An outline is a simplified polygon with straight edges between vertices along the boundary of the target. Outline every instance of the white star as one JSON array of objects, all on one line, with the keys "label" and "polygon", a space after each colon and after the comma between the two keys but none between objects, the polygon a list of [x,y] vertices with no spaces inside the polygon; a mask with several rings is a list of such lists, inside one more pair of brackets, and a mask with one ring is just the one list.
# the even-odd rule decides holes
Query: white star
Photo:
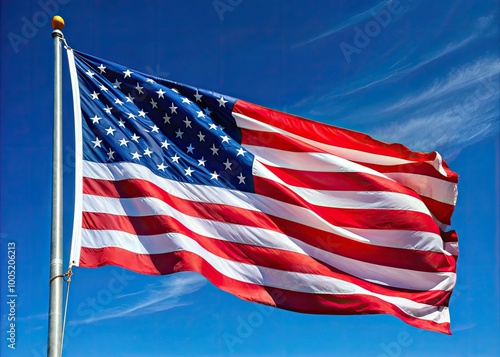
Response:
[{"label": "white star", "polygon": [[95,124],[99,124],[99,121],[103,118],[101,118],[96,115],[95,116],[91,118],[91,119],[94,125]]},{"label": "white star", "polygon": [[197,136],[199,137],[199,141],[201,142],[203,141],[204,143],[205,139],[205,134],[204,136],[200,130]]},{"label": "white star", "polygon": [[117,98],[115,100],[115,104],[123,105],[123,102]]},{"label": "white star", "polygon": [[127,148],[127,144],[129,141],[124,138],[120,140],[119,139],[120,145],[121,146],[126,146]]},{"label": "white star", "polygon": [[124,75],[124,78],[131,77],[131,74],[134,72],[132,72],[128,69],[125,71],[123,71]]},{"label": "white star", "polygon": [[157,91],[156,92],[158,95],[158,99],[163,98],[164,98],[164,94],[167,92],[164,92],[161,88]]},{"label": "white star", "polygon": [[106,65],[105,67],[102,63],[99,67],[96,67],[100,70],[100,74],[106,73],[105,68],[106,70]]},{"label": "white star", "polygon": [[155,81],[153,79],[149,78],[147,78],[146,81],[150,83],[155,83]]},{"label": "white star", "polygon": [[150,103],[151,104],[153,109],[156,108],[158,108],[157,104],[158,103],[154,101],[152,97]]},{"label": "white star", "polygon": [[140,161],[140,158],[143,156],[141,155],[136,151],[137,152],[132,153],[132,159],[136,159]]},{"label": "white star", "polygon": [[148,112],[144,112],[141,108],[138,113],[138,116],[143,117],[145,118],[147,113]]},{"label": "white star", "polygon": [[205,166],[206,161],[203,156],[202,158],[198,160],[198,166]]},{"label": "white star", "polygon": [[243,173],[240,173],[240,175],[236,177],[239,179],[239,184],[245,184],[245,181],[246,177],[241,174]]},{"label": "white star", "polygon": [[229,102],[223,98],[225,97],[221,96],[221,98],[217,100],[219,103],[219,107],[223,106],[224,107],[225,107],[225,103]]},{"label": "white star", "polygon": [[132,137],[131,138],[133,141],[138,142],[138,139],[140,139],[140,136],[139,136],[134,133]]},{"label": "white star", "polygon": [[98,99],[98,97],[100,94],[101,93],[96,93],[94,90],[94,92],[90,94],[92,98],[92,100]]},{"label": "white star", "polygon": [[142,91],[143,87],[142,88],[138,82],[137,83],[137,84],[135,88],[138,92],[140,94],[144,94],[143,89]]},{"label": "white star", "polygon": [[97,136],[95,141],[92,141],[93,144],[94,142],[94,148],[99,147],[101,147],[101,144],[102,140],[100,140]]},{"label": "white star", "polygon": [[198,89],[196,90],[196,94],[194,94],[194,96],[196,101],[200,101],[201,103],[201,99],[203,95],[199,94]]},{"label": "white star", "polygon": [[102,108],[109,114],[111,114],[111,109],[112,111],[113,107],[108,107],[106,104],[106,108]]},{"label": "white star", "polygon": [[196,112],[198,116],[198,118],[202,117],[205,118],[205,113],[204,115],[203,111],[199,110],[201,111]]},{"label": "white star", "polygon": [[89,77],[94,78],[92,77],[96,74],[91,71],[89,69],[86,73]]},{"label": "white star", "polygon": [[162,143],[161,147],[163,148],[163,147],[167,149],[168,151],[168,146],[171,144],[166,140],[165,139]]},{"label": "white star", "polygon": [[182,98],[182,102],[187,104],[190,105],[191,103],[191,101],[190,100],[186,98]]},{"label": "white star", "polygon": [[192,172],[194,172],[194,170],[192,170],[189,166],[186,170],[185,168],[185,176],[189,176],[191,177]]},{"label": "white star", "polygon": [[211,179],[219,180],[218,179],[218,178],[220,175],[216,173],[216,172],[215,170],[212,174],[211,172]]},{"label": "white star", "polygon": [[110,147],[109,150],[109,152],[107,152],[108,158],[107,160],[110,161],[114,159],[114,155],[115,151],[112,151]]},{"label": "white star", "polygon": [[179,94],[179,91],[175,88],[171,88],[172,91],[178,94]]},{"label": "white star", "polygon": [[209,129],[212,130],[212,129],[217,130],[217,126],[216,125],[212,123],[213,124],[209,124]]},{"label": "white star", "polygon": [[165,113],[164,117],[163,115],[164,123],[164,124],[169,123],[170,125],[170,121],[171,117],[170,117]]},{"label": "white star", "polygon": [[121,119],[119,121],[119,126],[124,127],[125,127],[125,121]]},{"label": "white star", "polygon": [[135,115],[131,113],[127,113],[129,119],[136,119],[136,116]]},{"label": "white star", "polygon": [[151,157],[152,152],[153,151],[149,150],[149,148],[146,148],[146,149],[143,154],[146,156]]},{"label": "white star", "polygon": [[211,149],[210,147],[210,150],[212,150],[212,155],[220,155],[218,154],[219,148],[216,148],[214,143]]},{"label": "white star", "polygon": [[187,115],[185,119],[183,122],[185,123],[187,129],[188,127],[191,128],[191,122],[188,118]]},{"label": "white star", "polygon": [[227,142],[229,142],[229,137],[226,135],[222,136],[221,135],[222,143]]},{"label": "white star", "polygon": [[204,110],[204,113],[209,116],[212,112],[210,111],[208,107],[207,106]]},{"label": "white star", "polygon": [[244,156],[244,153],[247,151],[244,151],[241,147],[239,150],[238,148],[237,155],[237,156],[241,155]]},{"label": "white star", "polygon": [[113,87],[116,88],[122,89],[121,88],[121,86],[122,82],[119,82],[117,78],[113,84]]},{"label": "white star", "polygon": [[151,132],[155,132],[158,133],[159,132],[159,128],[155,125],[150,128],[152,128]]},{"label": "white star", "polygon": [[133,103],[133,101],[135,98],[136,97],[132,97],[131,94],[132,93],[129,93],[126,98],[127,103],[128,102]]},{"label": "white star", "polygon": [[165,166],[163,163],[163,161],[159,166],[157,163],[158,170],[159,170],[165,171],[165,167],[166,168],[169,166]]},{"label": "white star", "polygon": [[108,91],[108,88],[106,86],[102,85],[100,87],[101,91],[105,91],[104,92]]},{"label": "white star", "polygon": [[116,131],[116,129],[115,129],[110,126],[107,130],[106,128],[106,133],[107,131],[106,135],[110,135],[114,136],[114,131]]},{"label": "white star", "polygon": [[229,158],[227,158],[226,162],[223,163],[225,167],[225,170],[232,170],[231,167],[232,163],[229,160]]},{"label": "white star", "polygon": [[179,155],[178,157],[176,152],[175,154],[172,158],[171,156],[172,162],[178,163],[178,162],[180,158]]},{"label": "white star", "polygon": [[187,148],[187,153],[193,153],[193,150],[196,148],[194,147],[193,147],[191,143],[190,144]]},{"label": "white star", "polygon": [[174,106],[174,105],[173,101],[171,107],[169,107],[171,111],[171,114],[176,113],[177,115],[177,111],[176,111],[178,107]]},{"label": "white star", "polygon": [[182,135],[184,134],[180,129],[180,127],[176,133],[175,131],[176,137],[176,138],[179,137],[182,139]]}]

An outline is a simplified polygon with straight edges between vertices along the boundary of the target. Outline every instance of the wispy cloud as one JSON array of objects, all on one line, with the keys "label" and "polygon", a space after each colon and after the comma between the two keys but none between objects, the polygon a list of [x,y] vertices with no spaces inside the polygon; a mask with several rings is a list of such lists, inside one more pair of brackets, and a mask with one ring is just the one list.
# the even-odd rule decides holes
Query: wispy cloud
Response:
[{"label": "wispy cloud", "polygon": [[347,19],[329,30],[324,32],[321,34],[302,42],[292,45],[292,48],[294,48],[306,45],[321,39],[335,34],[366,20],[382,9],[388,2],[388,0],[384,0],[370,8]]},{"label": "wispy cloud", "polygon": [[407,97],[392,105],[384,108],[381,112],[389,112],[406,109],[426,101],[435,100],[477,85],[483,83],[487,91],[492,92],[494,88],[494,83],[490,83],[496,75],[500,74],[500,60],[496,58],[483,58],[471,64],[454,69],[451,72],[445,80],[438,80],[429,88],[418,94]]},{"label": "wispy cloud", "polygon": [[[390,142],[398,141],[403,142],[412,148],[418,150],[439,150],[447,152],[449,156],[456,155],[462,147],[478,141],[498,131],[499,127],[499,86],[498,77],[500,73],[500,61],[496,58],[483,58],[462,67],[452,70],[446,78],[437,81],[427,89],[417,94],[407,97],[390,107],[380,110],[386,115],[394,117],[408,117],[408,119],[391,123],[378,128],[374,131],[374,135],[379,139]],[[417,113],[412,115],[407,113]]]},{"label": "wispy cloud", "polygon": [[446,45],[442,48],[431,54],[421,58],[416,63],[404,65],[394,69],[389,74],[383,74],[365,83],[359,83],[351,90],[333,95],[332,98],[339,97],[344,97],[355,94],[361,91],[390,80],[392,80],[406,76],[431,63],[467,45],[477,37],[476,33],[458,42],[452,42]]},{"label": "wispy cloud", "polygon": [[102,311],[94,317],[71,321],[72,324],[86,324],[109,319],[138,316],[168,310],[180,306],[189,305],[188,301],[181,297],[192,293],[204,286],[206,280],[198,274],[190,273],[180,273],[166,277],[158,277],[159,281],[158,283],[147,285],[142,291],[120,295],[115,299],[122,304],[111,307]]}]

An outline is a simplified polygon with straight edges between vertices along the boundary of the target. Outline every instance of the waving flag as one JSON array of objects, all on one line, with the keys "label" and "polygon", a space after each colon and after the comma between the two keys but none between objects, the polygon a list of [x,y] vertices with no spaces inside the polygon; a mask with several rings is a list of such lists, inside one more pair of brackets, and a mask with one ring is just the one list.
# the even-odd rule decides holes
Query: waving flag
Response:
[{"label": "waving flag", "polygon": [[210,91],[150,76],[126,67],[69,49],[68,53],[74,95],[77,147],[77,191],[71,261],[75,266],[94,267],[112,264],[146,274],[168,274],[181,271],[200,272],[216,286],[243,299],[298,312],[325,314],[391,314],[414,326],[450,334],[448,303],[456,281],[457,238],[455,232],[447,230],[457,197],[457,175],[451,171],[438,153],[412,152],[403,145],[382,143],[364,134],[319,123],[266,108]]}]

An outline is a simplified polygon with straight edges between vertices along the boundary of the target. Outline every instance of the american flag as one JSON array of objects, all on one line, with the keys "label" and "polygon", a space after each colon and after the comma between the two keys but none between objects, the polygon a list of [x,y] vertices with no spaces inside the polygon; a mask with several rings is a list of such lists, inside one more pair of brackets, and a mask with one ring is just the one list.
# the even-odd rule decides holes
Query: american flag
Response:
[{"label": "american flag", "polygon": [[199,272],[216,286],[243,299],[303,313],[328,314],[391,314],[416,327],[450,334],[449,299],[456,282],[457,235],[447,228],[456,203],[458,178],[437,152],[427,153],[413,152],[403,145],[382,143],[364,134],[312,121],[266,108],[214,92],[151,76],[109,61],[68,49],[75,107],[77,151],[75,221],[71,257],[72,265],[87,267],[117,265],[143,274],[167,274],[183,271]]}]

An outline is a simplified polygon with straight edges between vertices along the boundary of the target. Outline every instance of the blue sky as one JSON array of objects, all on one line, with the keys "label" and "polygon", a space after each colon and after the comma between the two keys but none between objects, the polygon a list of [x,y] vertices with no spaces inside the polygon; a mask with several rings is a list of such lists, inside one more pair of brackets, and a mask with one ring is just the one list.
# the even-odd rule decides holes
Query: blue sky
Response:
[{"label": "blue sky", "polygon": [[[500,166],[499,109],[499,9],[497,1],[337,1],[260,0],[180,1],[114,1],[43,0],[2,3],[0,12],[1,42],[0,158],[1,356],[37,356],[45,354],[47,326],[50,228],[53,50],[49,21],[56,8],[66,21],[65,36],[71,47],[144,72],[223,93],[275,109],[367,133],[385,141],[400,142],[415,150],[438,150],[460,176],[458,204],[452,221],[460,240],[457,286],[451,302],[452,336],[414,329],[392,316],[321,316],[293,313],[246,302],[217,289],[198,274],[185,273],[161,277],[143,276],[115,267],[75,269],[69,305],[65,356],[176,356],[180,355],[303,356],[427,356],[450,355],[492,356],[500,354],[500,285],[499,176]],[[64,252],[68,260],[72,219],[72,192],[74,171],[72,109],[67,61],[64,54]],[[6,305],[7,243],[16,242],[16,350],[8,349],[5,336],[8,326]]]}]

